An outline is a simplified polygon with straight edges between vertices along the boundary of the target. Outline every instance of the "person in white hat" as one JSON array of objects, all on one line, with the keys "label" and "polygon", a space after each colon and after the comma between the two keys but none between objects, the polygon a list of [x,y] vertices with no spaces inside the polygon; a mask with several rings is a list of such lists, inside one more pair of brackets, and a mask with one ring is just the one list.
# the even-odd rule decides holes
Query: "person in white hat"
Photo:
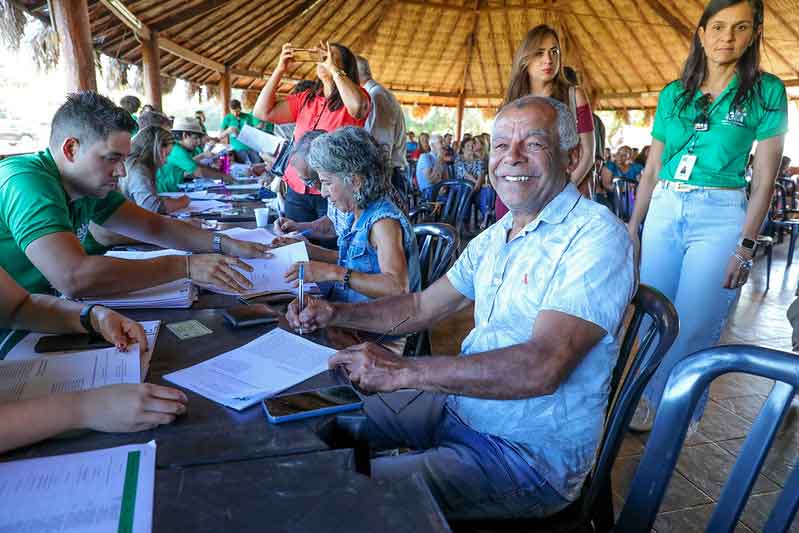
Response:
[{"label": "person in white hat", "polygon": [[166,164],[159,169],[156,178],[158,192],[175,192],[179,191],[178,185],[183,182],[185,178],[191,176],[215,179],[221,179],[227,183],[232,182],[234,178],[212,167],[201,163],[195,160],[194,156],[200,154],[202,141],[205,133],[198,119],[191,117],[177,117],[174,122],[172,132],[175,139],[175,143],[167,159]]}]

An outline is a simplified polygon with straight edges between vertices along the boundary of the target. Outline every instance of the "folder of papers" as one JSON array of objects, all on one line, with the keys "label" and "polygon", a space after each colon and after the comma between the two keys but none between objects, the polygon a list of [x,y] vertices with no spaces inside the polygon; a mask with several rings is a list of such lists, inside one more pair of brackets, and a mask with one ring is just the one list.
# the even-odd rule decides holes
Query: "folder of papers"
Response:
[{"label": "folder of papers", "polygon": [[[197,289],[189,279],[180,279],[163,284],[119,295],[82,299],[85,304],[101,304],[115,309],[134,308],[189,308],[197,298]],[[105,256],[115,257],[123,259],[140,260],[171,255],[189,255],[188,252],[171,249],[144,252],[140,251],[108,251]]]},{"label": "folder of papers", "polygon": [[79,531],[86,533],[116,532],[149,533],[152,529],[156,447],[155,440],[146,443],[65,455],[0,463],[0,531],[28,532],[39,531]]},{"label": "folder of papers", "polygon": [[245,125],[237,137],[237,140],[252,149],[259,152],[264,153],[270,156],[275,156],[278,152],[282,144],[287,141],[281,137],[260,130],[249,125]]},{"label": "folder of papers", "polygon": [[263,399],[274,395],[327,369],[328,360],[335,350],[315,343],[309,340],[277,328],[245,345],[193,366],[162,376],[167,380],[225,406],[240,410],[255,404]]}]

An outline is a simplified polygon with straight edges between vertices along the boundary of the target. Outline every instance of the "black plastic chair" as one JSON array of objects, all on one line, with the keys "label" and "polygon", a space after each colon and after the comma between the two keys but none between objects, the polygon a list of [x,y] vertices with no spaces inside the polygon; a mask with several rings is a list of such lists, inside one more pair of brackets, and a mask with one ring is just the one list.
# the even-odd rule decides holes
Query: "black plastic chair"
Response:
[{"label": "black plastic chair", "polygon": [[632,214],[634,200],[638,184],[636,180],[618,177],[613,179],[614,195],[613,201],[615,214],[622,220],[628,222]]},{"label": "black plastic chair", "polygon": [[[646,385],[676,338],[679,330],[678,315],[673,305],[662,293],[646,285],[640,285],[632,301],[633,314],[622,341],[619,356],[611,377],[609,402],[604,433],[600,442],[598,459],[577,500],[555,515],[542,519],[516,520],[487,520],[450,523],[456,532],[478,531],[521,531],[528,532],[551,531],[565,532],[580,531],[608,532],[613,528],[614,522],[611,487],[611,471],[631,418]],[[652,319],[644,335],[638,335],[644,316]],[[641,340],[637,352],[631,357],[637,340]]]},{"label": "black plastic chair", "polygon": [[432,200],[438,201],[441,189],[447,186],[448,192],[437,218],[436,222],[448,224],[456,228],[460,237],[460,235],[471,204],[471,200],[474,189],[474,184],[465,180],[446,180],[435,184],[432,188]]},{"label": "black plastic chair", "polygon": [[[707,526],[706,531],[734,531],[769,450],[799,388],[799,362],[795,354],[753,346],[736,345],[715,347],[697,352],[680,361],[672,370],[656,415],[654,426],[633,481],[615,531],[622,532],[650,531],[670,480],[687,432],[689,422],[700,397],[714,379],[726,373],[741,372],[764,377],[776,381],[742,447]],[[796,464],[763,529],[767,533],[788,531],[799,506],[799,464]]]},{"label": "black plastic chair", "polygon": [[[414,230],[416,237],[419,251],[421,274],[422,290],[427,288],[444,275],[455,259],[460,242],[456,229],[449,225],[437,223],[415,225]],[[431,351],[430,333],[427,329],[410,335],[407,340],[404,355],[409,356],[429,355]]]}]

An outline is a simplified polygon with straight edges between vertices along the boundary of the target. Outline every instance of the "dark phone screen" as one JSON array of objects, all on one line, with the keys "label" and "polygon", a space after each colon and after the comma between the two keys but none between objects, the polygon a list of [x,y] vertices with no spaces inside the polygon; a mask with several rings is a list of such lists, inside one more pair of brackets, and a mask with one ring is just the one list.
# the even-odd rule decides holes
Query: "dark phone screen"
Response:
[{"label": "dark phone screen", "polygon": [[351,404],[361,402],[360,398],[350,386],[336,386],[315,391],[277,396],[263,401],[269,413],[274,417],[282,417],[332,407]]}]

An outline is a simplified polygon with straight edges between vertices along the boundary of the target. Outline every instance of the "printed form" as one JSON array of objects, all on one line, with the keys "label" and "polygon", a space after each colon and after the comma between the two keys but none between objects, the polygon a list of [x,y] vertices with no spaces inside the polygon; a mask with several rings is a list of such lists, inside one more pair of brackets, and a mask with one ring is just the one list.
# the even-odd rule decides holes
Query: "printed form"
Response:
[{"label": "printed form", "polygon": [[156,445],[154,441],[146,443],[80,453],[0,463],[0,531],[11,531],[20,533],[55,532],[105,533],[109,532],[148,533],[152,530],[152,516],[154,489]]}]

